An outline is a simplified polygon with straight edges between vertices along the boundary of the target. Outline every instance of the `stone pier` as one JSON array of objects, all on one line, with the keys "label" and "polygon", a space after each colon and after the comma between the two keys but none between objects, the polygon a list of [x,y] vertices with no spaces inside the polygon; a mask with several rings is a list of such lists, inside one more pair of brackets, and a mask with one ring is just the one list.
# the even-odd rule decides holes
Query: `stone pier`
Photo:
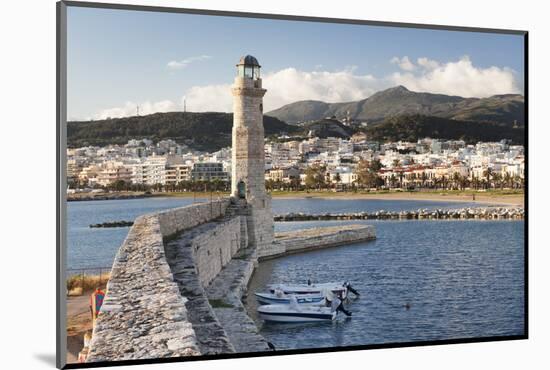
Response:
[{"label": "stone pier", "polygon": [[[209,355],[240,352],[260,352],[269,350],[267,343],[250,317],[241,301],[258,262],[257,247],[249,244],[245,209],[240,209],[226,199],[210,203],[202,203],[143,216],[136,219],[114,261],[104,303],[94,328],[87,362]],[[279,257],[288,254],[302,252],[375,239],[374,227],[367,225],[349,225],[340,227],[315,228],[277,234],[270,255],[263,255],[262,259]]]},{"label": "stone pier", "polygon": [[305,252],[314,250],[352,244],[376,239],[375,228],[370,225],[358,225],[347,225],[327,227],[322,227],[277,233],[275,236],[276,243],[281,246],[279,253],[264,257],[263,259],[269,259],[291,254]]},{"label": "stone pier", "polygon": [[266,194],[264,174],[265,166],[264,154],[263,97],[266,92],[262,87],[259,62],[253,56],[245,56],[238,62],[238,73],[233,85],[234,109],[231,198],[208,203],[201,203],[142,216],[136,219],[114,261],[105,299],[93,331],[87,362],[128,360],[269,351],[268,345],[247,313],[241,301],[258,260],[294,253],[375,239],[373,226],[357,225],[314,229],[280,234],[274,241],[274,228],[270,194]]}]

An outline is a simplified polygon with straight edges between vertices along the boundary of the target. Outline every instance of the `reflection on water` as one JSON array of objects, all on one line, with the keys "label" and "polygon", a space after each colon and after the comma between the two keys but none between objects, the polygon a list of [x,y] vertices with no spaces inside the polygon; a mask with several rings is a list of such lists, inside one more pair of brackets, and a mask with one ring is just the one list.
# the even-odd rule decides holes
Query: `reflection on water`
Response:
[{"label": "reflection on water", "polygon": [[[193,203],[193,198],[155,198],[68,202],[67,210],[68,268],[110,267],[119,247],[125,239],[129,228],[99,228],[91,229],[88,225],[112,221],[130,221],[141,215],[165,209],[189,205]],[[313,199],[273,199],[273,213],[300,212],[318,213],[325,212],[345,212],[387,210],[408,210],[422,208],[439,208],[460,207],[468,204],[462,203],[423,201],[350,200]],[[197,201],[206,201],[206,199],[197,199]]]},{"label": "reflection on water", "polygon": [[[288,349],[358,345],[365,344],[524,334],[523,262],[524,221],[442,221],[428,220],[392,221],[320,221],[276,223],[276,231],[356,223],[375,224],[377,236],[375,241],[293,255],[261,263],[250,284],[246,307],[261,328],[261,333],[278,348]],[[114,256],[127,234],[129,228],[89,229],[89,224],[108,221],[131,220],[142,214],[191,204],[194,200],[183,198],[149,198],[141,199],[77,202],[68,203],[68,268],[110,266]],[[318,281],[340,281],[351,280],[362,295],[346,307],[354,312],[351,320],[340,316],[336,322],[300,324],[265,324],[256,317],[253,292],[264,288],[266,284],[280,282],[304,283],[309,278]],[[273,199],[274,213],[299,212],[313,213],[374,211],[383,209],[391,211],[442,208],[456,208],[470,205],[465,203],[418,201],[295,199]]]},{"label": "reflection on water", "polygon": [[[261,329],[261,333],[278,348],[291,349],[341,346],[506,335],[521,335],[524,330],[523,231],[524,221],[362,221],[376,226],[377,240],[369,242],[293,255],[261,263],[251,282],[247,303],[248,311]],[[346,305],[353,313],[351,320],[341,316],[333,323],[299,325],[264,324],[256,315],[253,293],[272,283],[305,283],[308,278],[317,281],[351,281],[362,296]],[[292,223],[278,223],[278,230],[328,225],[328,222],[304,222],[299,225]],[[357,221],[334,221],[329,224],[357,223]]]}]

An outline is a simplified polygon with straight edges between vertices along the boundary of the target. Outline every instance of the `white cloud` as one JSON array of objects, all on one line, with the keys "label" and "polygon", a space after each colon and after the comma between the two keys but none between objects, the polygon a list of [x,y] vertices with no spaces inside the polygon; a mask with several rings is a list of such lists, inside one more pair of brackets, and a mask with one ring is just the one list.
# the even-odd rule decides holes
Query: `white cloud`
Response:
[{"label": "white cloud", "polygon": [[522,93],[516,78],[515,72],[511,68],[493,66],[485,68],[475,66],[467,55],[456,61],[452,62],[442,63],[424,58],[419,58],[418,63],[424,68],[420,73],[402,72],[397,72],[391,75],[389,79],[395,85],[405,85],[409,90],[462,96],[463,97],[487,97],[498,94],[515,93]]},{"label": "white cloud", "polygon": [[164,101],[152,102],[148,101],[140,103],[139,104],[134,102],[128,101],[121,107],[116,107],[102,110],[94,116],[94,119],[118,118],[137,115],[137,109],[139,105],[139,115],[146,115],[159,112],[168,112],[180,110],[180,107],[175,103],[170,100],[162,100]]},{"label": "white cloud", "polygon": [[194,56],[178,61],[174,60],[170,61],[166,64],[169,69],[182,69],[186,67],[190,64],[194,62],[200,61],[207,60],[211,58],[211,56],[205,55],[202,55],[198,56]]},{"label": "white cloud", "polygon": [[[379,81],[371,75],[358,75],[354,74],[355,67],[351,67],[345,70],[336,72],[320,71],[304,72],[291,67],[276,72],[268,73],[263,76],[263,85],[268,91],[264,99],[265,112],[281,107],[286,104],[301,100],[319,100],[327,102],[343,102],[363,99],[371,95],[381,87]],[[229,84],[222,85],[194,86],[186,93],[188,109],[192,111],[232,111],[232,98]]]},{"label": "white cloud", "polygon": [[403,70],[408,71],[412,71],[417,67],[409,60],[408,56],[405,56],[401,58],[397,57],[393,57],[390,61],[392,64],[396,64]]},{"label": "white cloud", "polygon": [[[317,70],[311,71],[303,71],[293,68],[286,68],[278,71],[265,73],[263,77],[263,85],[268,91],[264,99],[265,112],[278,108],[286,104],[302,100],[319,100],[327,102],[344,102],[365,99],[377,91],[398,85],[403,85],[412,91],[430,92],[469,97],[485,97],[497,94],[522,93],[513,70],[505,67],[476,67],[468,57],[465,56],[458,60],[444,63],[424,57],[417,59],[415,65],[408,57],[394,58],[402,70],[385,76],[377,77],[368,74],[364,75],[356,74],[356,67],[349,67],[341,71],[330,72]],[[187,110],[197,112],[211,111],[232,112],[231,83],[213,85],[193,86],[185,92]],[[139,104],[142,115],[158,112],[183,111],[183,98],[179,101],[166,100],[157,102],[143,102]],[[135,116],[137,103],[128,102],[121,107],[106,109],[98,113],[94,118],[99,119],[110,117]]]},{"label": "white cloud", "polygon": [[417,61],[418,65],[424,68],[425,69],[431,70],[436,68],[439,67],[439,62],[430,59],[425,57],[420,57],[422,58],[418,58]]},{"label": "white cloud", "polygon": [[218,85],[195,86],[186,91],[186,102],[187,110],[197,112],[213,111],[224,112],[232,112],[232,105],[231,84],[220,84]]}]

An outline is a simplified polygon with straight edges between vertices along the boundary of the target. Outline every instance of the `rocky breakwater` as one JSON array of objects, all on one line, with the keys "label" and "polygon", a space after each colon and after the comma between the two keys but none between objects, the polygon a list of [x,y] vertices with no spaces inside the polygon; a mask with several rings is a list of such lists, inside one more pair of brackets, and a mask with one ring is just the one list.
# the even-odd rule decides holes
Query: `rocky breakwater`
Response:
[{"label": "rocky breakwater", "polygon": [[204,203],[165,211],[140,217],[136,219],[114,260],[104,302],[95,324],[86,362],[111,361],[174,357],[202,355],[196,333],[190,320],[188,298],[181,294],[179,285],[174,279],[172,271],[166,259],[164,242],[181,231],[191,229],[199,225],[224,216],[229,201],[224,200],[211,203]]},{"label": "rocky breakwater", "polygon": [[481,219],[485,220],[508,219],[519,220],[524,219],[525,215],[524,209],[520,207],[466,207],[468,208],[450,209],[422,209],[410,211],[389,211],[381,210],[374,212],[336,213],[315,214],[295,213],[288,213],[274,216],[275,221],[289,222],[290,221],[316,221],[339,220],[391,220],[414,219],[432,219],[436,220],[441,219]]}]

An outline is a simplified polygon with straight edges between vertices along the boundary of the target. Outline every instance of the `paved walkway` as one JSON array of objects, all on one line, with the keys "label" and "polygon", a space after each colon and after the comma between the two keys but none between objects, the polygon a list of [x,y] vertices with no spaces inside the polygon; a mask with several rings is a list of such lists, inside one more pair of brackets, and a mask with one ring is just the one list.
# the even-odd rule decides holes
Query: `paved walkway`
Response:
[{"label": "paved walkway", "polygon": [[168,242],[165,247],[166,255],[167,260],[171,268],[174,279],[177,283],[180,290],[181,295],[188,300],[185,304],[188,314],[188,318],[192,325],[199,343],[199,349],[202,355],[210,354],[231,353],[236,351],[230,342],[223,327],[219,323],[210,306],[204,290],[201,285],[194,266],[191,247],[189,243],[189,235],[184,235],[178,239]]},{"label": "paved walkway", "polygon": [[206,290],[209,300],[218,303],[213,308],[215,314],[225,330],[236,351],[240,353],[245,352],[260,352],[269,350],[266,340],[258,333],[258,329],[253,321],[248,315],[246,310],[241,300],[254,269],[253,255],[249,251],[241,251],[240,255],[230,261],[222,270]]}]

